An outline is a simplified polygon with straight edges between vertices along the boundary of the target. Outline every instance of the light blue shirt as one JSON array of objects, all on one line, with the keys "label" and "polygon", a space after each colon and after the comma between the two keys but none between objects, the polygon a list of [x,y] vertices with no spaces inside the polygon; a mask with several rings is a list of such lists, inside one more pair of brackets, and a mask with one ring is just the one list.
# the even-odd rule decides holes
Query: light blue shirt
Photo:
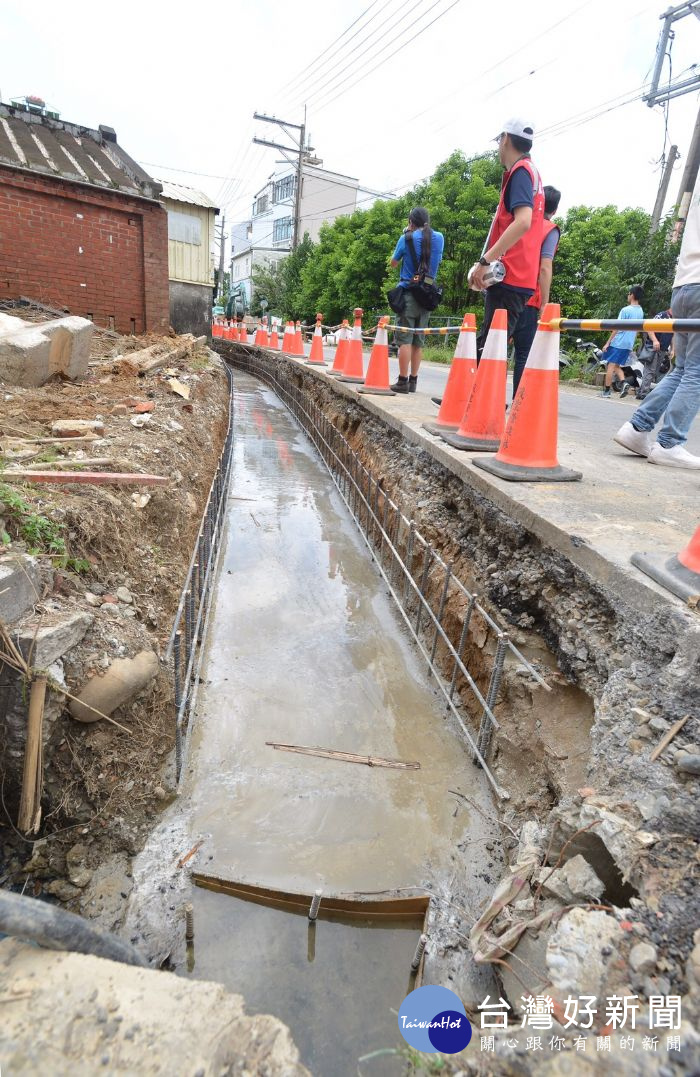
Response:
[{"label": "light blue shirt", "polygon": [[[618,331],[610,342],[609,346],[629,351],[633,348],[636,336],[636,331]],[[618,320],[644,320],[644,314],[640,305],[629,305],[622,308],[618,315]]]},{"label": "light blue shirt", "polygon": [[[404,286],[408,285],[416,271],[410,251],[406,247],[405,234],[401,234],[391,259],[397,262],[401,261],[400,278],[399,285]],[[444,248],[444,237],[442,233],[432,230],[430,263],[428,276],[436,279]],[[422,241],[422,229],[417,229],[412,234],[417,259],[420,264]]]}]

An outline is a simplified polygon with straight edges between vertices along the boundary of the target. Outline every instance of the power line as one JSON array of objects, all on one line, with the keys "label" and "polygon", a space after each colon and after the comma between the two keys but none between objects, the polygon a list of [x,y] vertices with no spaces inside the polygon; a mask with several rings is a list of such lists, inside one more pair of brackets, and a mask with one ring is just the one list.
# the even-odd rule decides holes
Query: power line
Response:
[{"label": "power line", "polygon": [[229,180],[231,177],[222,175],[205,173],[181,168],[177,166],[168,166],[151,162],[140,161],[139,163],[145,167],[150,167],[167,170],[189,175],[225,180]]},{"label": "power line", "polygon": [[[360,40],[354,48],[352,58],[342,68],[340,72],[326,73],[319,78],[313,80],[309,86],[304,87],[294,95],[296,99],[307,104],[315,97],[323,94],[328,87],[336,82],[338,78],[352,70],[357,62],[362,59],[363,55],[383,40],[397,26],[406,21],[414,10],[426,0],[417,0],[408,10],[402,10],[401,6],[390,12],[385,19],[366,36]],[[380,32],[388,23],[392,23],[384,33]],[[359,48],[367,42],[369,42],[362,53]],[[313,89],[319,82],[323,84],[317,89]],[[398,16],[395,22],[390,21]]]},{"label": "power line", "polygon": [[[453,0],[453,2],[428,23],[420,28],[417,32],[412,32],[413,28],[399,35],[399,39],[410,31],[411,37],[397,48],[395,42],[391,42],[378,52],[373,55],[368,62],[376,59],[390,48],[393,50],[393,56],[397,55],[443,17],[458,4],[461,0]],[[367,65],[364,64],[341,82],[339,86],[353,79],[353,89],[375,72],[380,65],[376,65],[358,80],[355,75]],[[321,100],[320,104],[316,104],[315,110],[316,114],[326,108],[341,96],[348,92],[347,90],[341,90],[326,101]],[[421,18],[434,9],[441,0],[436,0]]]},{"label": "power line", "polygon": [[[332,41],[316,59],[277,91],[279,93],[292,88],[306,73],[310,73],[322,60],[321,67],[336,57],[328,55],[328,51],[338,44],[355,25],[374,7],[382,0],[373,0],[369,7],[344,30],[337,38]],[[367,21],[364,28],[370,24],[381,12],[379,12]],[[359,29],[345,44],[354,39],[360,31]]]}]

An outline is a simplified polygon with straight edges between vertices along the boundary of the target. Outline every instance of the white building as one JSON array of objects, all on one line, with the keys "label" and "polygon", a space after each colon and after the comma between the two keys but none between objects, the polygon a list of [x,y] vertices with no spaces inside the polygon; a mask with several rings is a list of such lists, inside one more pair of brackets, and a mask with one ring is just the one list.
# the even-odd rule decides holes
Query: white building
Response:
[{"label": "white building", "polygon": [[[291,252],[294,229],[296,171],[293,165],[283,161],[253,198],[251,218],[234,226],[232,233],[231,284],[245,292],[247,307],[253,296],[252,272],[254,267],[274,268]],[[338,217],[350,215],[357,209],[368,209],[377,198],[389,197],[360,186],[358,179],[329,171],[318,165],[305,162],[303,166],[300,208],[299,242],[308,233],[312,241],[317,241],[322,223],[331,223]]]}]

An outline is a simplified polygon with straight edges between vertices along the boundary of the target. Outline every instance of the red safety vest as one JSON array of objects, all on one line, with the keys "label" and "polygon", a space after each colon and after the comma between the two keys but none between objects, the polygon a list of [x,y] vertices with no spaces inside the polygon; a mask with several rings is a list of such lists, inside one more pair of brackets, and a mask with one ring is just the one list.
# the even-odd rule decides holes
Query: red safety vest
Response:
[{"label": "red safety vest", "polygon": [[506,210],[504,199],[505,189],[510,178],[517,168],[525,168],[531,177],[534,191],[534,201],[531,227],[509,250],[501,259],[506,269],[504,284],[533,291],[537,288],[542,240],[542,227],[544,216],[544,191],[539,173],[529,157],[519,159],[503,176],[500,199],[490,232],[487,249],[493,245],[514,219],[514,215]]},{"label": "red safety vest", "polygon": [[[552,220],[543,219],[542,246],[543,246],[549,234],[555,229],[561,234],[558,226]],[[539,309],[542,304],[541,290],[539,283],[539,272],[538,275],[538,280],[535,293],[528,301],[527,306],[531,306]],[[558,246],[559,240],[558,238],[555,253]]]}]

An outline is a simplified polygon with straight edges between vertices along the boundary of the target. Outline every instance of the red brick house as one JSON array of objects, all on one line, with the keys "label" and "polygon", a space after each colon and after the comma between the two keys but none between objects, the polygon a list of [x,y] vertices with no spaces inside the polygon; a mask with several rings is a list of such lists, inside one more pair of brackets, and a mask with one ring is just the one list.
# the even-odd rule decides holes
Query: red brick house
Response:
[{"label": "red brick house", "polygon": [[96,131],[46,115],[41,103],[24,106],[0,104],[0,299],[30,298],[125,333],[167,332],[169,323],[168,246],[167,212],[159,201],[162,189],[118,144],[115,131],[102,125]]}]

